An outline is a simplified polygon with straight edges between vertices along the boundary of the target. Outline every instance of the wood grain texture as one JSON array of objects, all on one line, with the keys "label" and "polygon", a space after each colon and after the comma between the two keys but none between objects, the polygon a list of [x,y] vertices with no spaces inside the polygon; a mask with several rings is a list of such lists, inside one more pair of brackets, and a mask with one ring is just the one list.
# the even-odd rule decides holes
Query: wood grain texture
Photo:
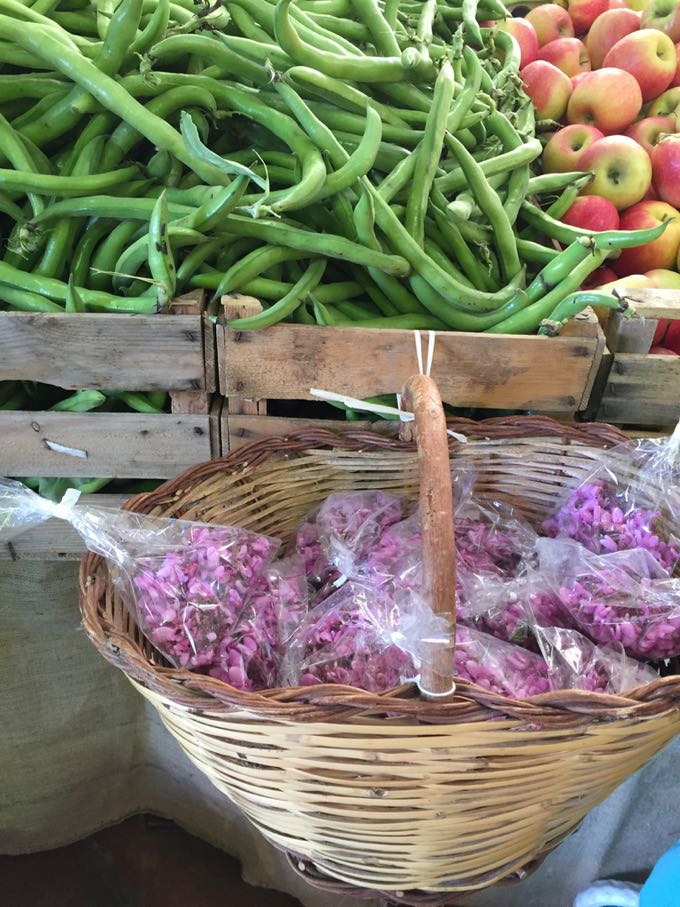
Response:
[{"label": "wood grain texture", "polygon": [[397,435],[399,423],[390,421],[371,423],[362,421],[354,422],[333,420],[278,417],[274,416],[236,415],[229,413],[225,405],[221,419],[222,449],[224,453],[256,440],[262,440],[271,436],[287,436],[310,426],[337,432],[347,431],[368,430],[382,434]]},{"label": "wood grain texture", "polygon": [[[0,560],[38,560],[42,561],[79,560],[85,552],[85,547],[80,536],[69,524],[62,520],[50,519],[45,523],[24,533],[9,543],[0,544]],[[97,506],[118,508],[126,498],[122,495],[100,493],[95,495],[84,495],[79,499],[82,504],[96,504]]]},{"label": "wood grain texture", "polygon": [[[106,413],[2,412],[0,416],[0,474],[12,476],[38,475],[42,476],[144,478],[167,478],[211,457],[211,442],[209,416],[124,413]],[[54,450],[54,445],[70,448],[77,453],[70,454]]]},{"label": "wood grain texture", "polygon": [[0,380],[33,380],[69,389],[88,388],[142,391],[171,389],[175,390],[198,391],[205,389],[205,371],[203,353],[201,314],[160,316],[0,312]]},{"label": "wood grain texture", "polygon": [[[239,332],[224,327],[218,345],[220,388],[223,395],[256,399],[310,399],[310,388],[316,387],[361,398],[398,391],[415,366],[415,349],[412,331],[401,331],[291,325],[287,324],[256,332]],[[511,336],[448,332],[438,334],[432,372],[445,402],[462,407],[552,410],[556,412],[576,411],[585,405],[605,343],[594,314],[570,324],[559,337]]]},{"label": "wood grain texture", "polygon": [[680,417],[680,357],[616,353],[598,412],[598,419],[619,424],[664,426],[675,424]]}]

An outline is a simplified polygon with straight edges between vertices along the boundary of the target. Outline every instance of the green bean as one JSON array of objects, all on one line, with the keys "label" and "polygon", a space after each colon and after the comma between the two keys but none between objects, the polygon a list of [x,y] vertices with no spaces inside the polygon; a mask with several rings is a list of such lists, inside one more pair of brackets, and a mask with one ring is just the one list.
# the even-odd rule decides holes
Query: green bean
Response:
[{"label": "green bean", "polygon": [[549,317],[559,303],[571,294],[575,292],[593,271],[602,264],[606,257],[607,252],[597,252],[584,260],[573,269],[571,274],[539,300],[533,303],[522,310],[488,329],[488,333],[523,334],[535,333],[544,319]]},{"label": "green bean", "polygon": [[[211,240],[207,240],[203,243],[193,248],[190,253],[186,256],[177,269],[177,283],[178,291],[182,291],[189,282],[192,287],[202,285],[199,283],[194,283],[192,277],[206,261],[218,252],[221,247],[222,243],[221,239],[216,238]],[[216,276],[219,278],[219,272]]]},{"label": "green bean", "polygon": [[317,286],[321,282],[327,262],[323,259],[319,259],[311,262],[300,279],[298,279],[289,293],[271,307],[253,316],[229,321],[228,326],[237,330],[252,330],[272,326],[292,314]]},{"label": "green bean", "polygon": [[494,292],[498,289],[487,272],[483,268],[479,260],[470,249],[456,224],[450,222],[444,214],[432,204],[430,209],[434,217],[435,222],[444,242],[443,247],[451,252],[453,257],[458,263],[469,281],[478,289],[488,292]]},{"label": "green bean", "polygon": [[518,251],[524,261],[546,264],[555,259],[560,253],[558,249],[545,246],[531,241],[518,238],[517,243]]},{"label": "green bean", "polygon": [[398,57],[401,52],[392,28],[384,17],[377,0],[350,0],[357,16],[368,30],[376,48],[383,57]]},{"label": "green bean", "polygon": [[13,100],[30,98],[43,99],[51,96],[67,87],[65,83],[53,77],[45,78],[36,74],[26,75],[18,74],[14,75],[0,75],[0,97],[3,103]]},{"label": "green bean", "polygon": [[[0,262],[0,284],[28,291],[48,298],[54,301],[64,303],[68,294],[68,287],[66,283],[52,278],[29,274],[11,266],[4,262]],[[88,308],[95,308],[107,311],[133,312],[149,312],[155,310],[155,300],[151,298],[123,299],[103,292],[91,290],[83,287],[78,287],[78,291]]]},{"label": "green bean", "polygon": [[352,43],[353,46],[370,43],[370,35],[367,28],[363,25],[350,19],[333,17],[328,16],[322,13],[318,14],[310,12],[310,15],[314,22],[337,37],[341,37]]},{"label": "green bean", "polygon": [[423,305],[430,313],[444,321],[449,329],[468,331],[482,332],[501,322],[528,305],[524,291],[517,291],[509,301],[495,311],[484,314],[473,314],[455,309],[422,278],[413,274],[409,279],[412,288]]},{"label": "green bean", "polygon": [[484,42],[481,30],[476,18],[478,0],[463,0],[461,9],[462,11],[462,18],[465,31],[467,38],[478,46],[483,48]]},{"label": "green bean", "polygon": [[374,83],[402,81],[409,76],[427,78],[432,76],[433,68],[432,63],[423,63],[411,68],[403,64],[400,57],[355,57],[322,51],[304,41],[297,32],[289,15],[290,0],[279,0],[276,7],[274,23],[276,39],[281,48],[298,64],[311,66],[330,76],[351,81]]},{"label": "green bean", "polygon": [[99,219],[93,223],[89,223],[77,246],[76,246],[71,264],[71,278],[75,286],[86,286],[90,275],[89,267],[93,251],[102,239],[109,234],[115,226],[115,221],[107,219]]},{"label": "green bean", "polygon": [[240,290],[243,285],[265,273],[272,267],[279,263],[305,259],[310,257],[308,252],[283,247],[271,246],[266,246],[252,251],[229,268],[219,281],[214,295],[220,297],[227,293]]},{"label": "green bean", "polygon": [[388,175],[379,185],[377,190],[385,202],[389,204],[412,180],[419,153],[417,150],[407,157],[400,160]]},{"label": "green bean", "polygon": [[468,47],[463,47],[463,59],[467,66],[468,76],[465,86],[456,99],[456,103],[448,114],[446,120],[448,132],[455,134],[459,131],[479,93],[482,75],[482,69],[476,54]]},{"label": "green bean", "polygon": [[574,185],[582,188],[590,182],[592,178],[592,174],[579,171],[575,172],[547,173],[536,176],[532,176],[529,181],[528,190],[528,195],[537,195],[548,194],[560,191],[570,186]]},{"label": "green bean", "polygon": [[8,305],[15,310],[34,312],[63,312],[64,310],[62,306],[36,293],[17,288],[4,284],[0,284],[0,301]]},{"label": "green bean", "polygon": [[157,5],[148,22],[143,29],[134,39],[129,49],[129,55],[140,55],[146,53],[165,33],[169,25],[170,13],[170,5],[169,0],[157,0]]},{"label": "green bean", "polygon": [[[186,85],[169,89],[161,95],[150,100],[145,108],[150,114],[166,119],[175,111],[185,109],[191,105],[198,105],[213,112],[217,111],[217,104],[212,94],[202,87]],[[113,132],[106,150],[102,166],[107,169],[111,169],[118,165],[137,142],[145,138],[144,134],[123,121]]]},{"label": "green bean", "polygon": [[[480,162],[480,167],[485,177],[507,172],[515,169],[523,164],[530,163],[542,153],[541,143],[537,139],[529,141],[510,151]],[[443,193],[459,191],[466,185],[466,179],[461,168],[456,168],[435,181],[438,189]]]},{"label": "green bean", "polygon": [[408,126],[406,120],[392,108],[374,100],[354,86],[328,76],[312,68],[301,66],[294,66],[287,70],[283,78],[294,83],[298,90],[302,88],[333,104],[350,112],[365,112],[369,106],[374,108],[380,115],[383,122],[402,127]]},{"label": "green bean", "polygon": [[[354,44],[348,41],[338,33],[329,31],[316,18],[309,15],[296,5],[290,11],[291,17],[296,20],[300,36],[307,40],[319,50],[339,54],[361,55],[361,53]],[[268,31],[265,42],[275,39],[275,12],[276,0],[261,2],[257,0],[235,0],[237,5],[246,7]],[[244,31],[245,37],[254,37]]]},{"label": "green bean", "polygon": [[140,222],[136,220],[128,220],[119,222],[98,246],[92,258],[89,270],[90,274],[87,284],[91,289],[108,291],[112,289],[111,277],[117,261],[126,247],[140,228]]},{"label": "green bean", "polygon": [[400,256],[376,252],[365,248],[340,236],[331,234],[320,234],[290,225],[284,222],[266,222],[231,214],[225,220],[221,225],[221,230],[248,238],[258,239],[264,242],[296,249],[347,261],[367,267],[372,267],[396,276],[406,276],[410,269],[408,262]]},{"label": "green bean", "polygon": [[117,75],[129,52],[130,48],[137,36],[138,28],[142,12],[142,0],[121,0],[114,12],[108,25],[101,49],[96,58],[96,65],[101,72],[109,77]]},{"label": "green bean", "polygon": [[[154,270],[156,274],[151,273],[154,281],[159,281],[169,288],[174,282],[171,273],[174,267],[174,260],[170,261],[173,248],[183,248],[202,244],[206,239],[201,232],[172,223],[167,230],[169,242],[165,242],[161,237],[163,221],[158,219],[163,216],[162,205],[160,209],[157,208],[156,223],[152,232],[150,220],[149,232],[141,236],[123,252],[116,263],[113,284],[116,289],[120,289],[137,274],[138,270],[145,262],[149,262],[149,254],[154,258]],[[174,288],[173,293],[169,294],[170,299],[174,294]]]},{"label": "green bean", "polygon": [[577,240],[556,256],[552,261],[547,264],[527,288],[526,293],[530,302],[536,302],[571,274],[572,270],[589,256],[590,252],[586,246]]},{"label": "green bean", "polygon": [[[358,321],[362,323],[374,318],[381,317],[383,313],[372,304],[365,302],[361,304],[349,302],[339,303],[333,309],[334,315],[338,320],[341,325],[343,320],[353,322]],[[312,293],[310,297],[314,303],[317,303],[316,297]]]},{"label": "green bean", "polygon": [[620,312],[625,312],[628,308],[628,302],[624,299],[616,298],[608,294],[593,292],[576,292],[563,299],[549,316],[540,325],[538,333],[553,336],[559,333],[564,324],[569,320],[589,306],[596,306],[600,308],[608,308]]},{"label": "green bean", "polygon": [[645,245],[658,239],[663,233],[669,224],[675,218],[669,217],[656,226],[637,230],[607,231],[597,232],[592,235],[589,245],[595,250],[618,250]]},{"label": "green bean", "polygon": [[65,197],[77,197],[100,193],[129,181],[139,174],[136,165],[115,171],[80,177],[74,177],[0,169],[0,184],[14,191],[20,191],[42,195],[59,195]]},{"label": "green bean", "polygon": [[422,246],[424,238],[424,223],[430,191],[437,171],[446,128],[446,113],[449,109],[453,98],[453,71],[449,61],[444,61],[435,83],[431,110],[426,125],[425,133],[415,165],[414,178],[414,187],[409,196],[404,224],[406,229],[417,243]]},{"label": "green bean", "polygon": [[98,390],[85,389],[76,391],[74,394],[58,402],[50,407],[50,411],[61,412],[69,412],[78,413],[87,412],[97,408],[103,404],[107,398]]},{"label": "green bean", "polygon": [[494,225],[494,241],[499,254],[502,272],[506,280],[512,279],[520,271],[521,266],[511,223],[496,192],[490,188],[483,174],[481,167],[459,141],[453,135],[447,135],[446,140],[448,147],[454,152],[480,208],[489,222]]},{"label": "green bean", "polygon": [[163,406],[157,406],[149,399],[149,395],[131,392],[105,390],[104,394],[108,397],[121,402],[131,409],[137,412],[150,414],[163,413]]},{"label": "green bean", "polygon": [[65,312],[70,313],[82,313],[86,311],[86,306],[73,281],[73,275],[70,275],[67,286],[67,294],[65,304]]},{"label": "green bean", "polygon": [[[35,166],[22,138],[4,116],[0,115],[0,150],[16,170],[21,170],[26,172],[35,171]],[[38,193],[29,190],[28,197],[34,216],[39,215],[45,208],[45,203]]]},{"label": "green bean", "polygon": [[184,59],[188,56],[196,55],[213,64],[223,73],[245,79],[261,86],[267,86],[269,79],[265,67],[253,61],[230,47],[219,38],[215,39],[202,35],[184,35],[176,34],[163,39],[154,45],[150,50],[149,55],[154,62],[161,60],[171,62]]}]

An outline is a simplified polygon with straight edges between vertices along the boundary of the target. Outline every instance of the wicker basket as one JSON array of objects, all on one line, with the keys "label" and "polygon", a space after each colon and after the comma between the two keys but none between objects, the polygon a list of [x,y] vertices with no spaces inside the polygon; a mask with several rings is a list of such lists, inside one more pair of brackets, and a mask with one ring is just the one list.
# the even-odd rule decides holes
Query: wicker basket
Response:
[{"label": "wicker basket", "polygon": [[[577,827],[586,814],[680,731],[680,677],[666,677],[621,697],[563,690],[520,701],[502,697],[458,679],[454,697],[427,700],[410,686],[379,695],[337,685],[244,693],[214,679],[169,667],[147,643],[112,588],[106,565],[99,556],[88,554],[81,567],[81,607],[87,632],[101,653],[124,672],[156,709],[189,757],[314,884],[348,894],[380,893],[404,904],[447,904],[453,892],[471,891],[522,876]],[[359,489],[388,489],[420,501],[424,524],[424,572],[440,611],[449,608],[450,592],[438,580],[454,561],[442,512],[451,494],[449,460],[471,462],[480,474],[476,492],[510,499],[535,524],[552,510],[558,497],[592,473],[605,448],[625,439],[616,429],[601,425],[568,426],[537,416],[452,425],[469,436],[468,444],[444,441],[443,416],[425,378],[414,390],[417,444],[367,433],[343,434],[315,431],[253,443],[222,459],[200,465],[127,506],[139,512],[233,524],[285,537],[331,492]],[[450,666],[431,663],[429,681],[448,689]]]}]

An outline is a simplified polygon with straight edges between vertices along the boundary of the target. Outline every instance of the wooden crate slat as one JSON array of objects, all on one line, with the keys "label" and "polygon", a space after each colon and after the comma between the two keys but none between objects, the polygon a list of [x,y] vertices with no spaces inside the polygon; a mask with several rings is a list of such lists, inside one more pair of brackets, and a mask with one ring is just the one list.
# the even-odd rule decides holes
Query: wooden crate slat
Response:
[{"label": "wooden crate slat", "polygon": [[621,353],[616,353],[597,416],[604,421],[628,424],[649,425],[671,425],[680,418],[680,357]]},{"label": "wooden crate slat", "polygon": [[325,429],[338,432],[367,430],[388,434],[398,432],[398,423],[386,421],[372,423],[362,421],[352,422],[335,420],[292,418],[263,415],[244,415],[225,412],[222,418],[222,444],[224,453],[251,442],[273,436],[287,436],[306,429]]},{"label": "wooden crate slat", "polygon": [[157,390],[176,390],[197,391],[205,388],[201,316],[168,315],[160,316],[1,312],[0,317],[0,380],[32,380],[69,389],[88,388],[142,391]]},{"label": "wooden crate slat", "polygon": [[649,289],[641,288],[637,289],[624,290],[625,296],[635,308],[638,315],[646,319],[658,319],[662,318],[674,320],[680,319],[680,291],[676,289]]},{"label": "wooden crate slat", "polygon": [[[211,440],[209,416],[125,413],[66,413],[21,411],[0,413],[0,475],[21,476],[111,477],[128,478],[168,478],[197,463],[211,459]],[[81,455],[62,452],[62,448],[80,451]]]},{"label": "wooden crate slat", "polygon": [[[45,523],[22,534],[9,543],[0,544],[0,559],[53,561],[62,560],[79,560],[85,552],[85,547],[79,535],[69,524],[62,520],[50,519]],[[79,501],[85,504],[94,504],[101,507],[118,508],[127,498],[123,495],[101,493],[94,495],[82,495]]]},{"label": "wooden crate slat", "polygon": [[[223,395],[260,399],[311,399],[310,388],[316,387],[361,398],[399,391],[416,364],[413,332],[292,325],[284,324],[259,332],[239,332],[222,326],[218,351],[220,359],[220,388]],[[594,315],[572,322],[558,338],[455,333],[438,333],[432,373],[446,402],[459,407],[475,407],[550,410],[560,412],[579,410],[587,401],[605,343]]]}]

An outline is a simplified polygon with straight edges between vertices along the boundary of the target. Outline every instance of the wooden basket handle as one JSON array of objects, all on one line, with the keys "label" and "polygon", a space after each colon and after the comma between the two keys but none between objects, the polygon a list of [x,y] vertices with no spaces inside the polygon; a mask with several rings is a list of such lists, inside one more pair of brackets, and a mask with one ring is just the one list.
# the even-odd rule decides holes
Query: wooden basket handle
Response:
[{"label": "wooden basket handle", "polygon": [[438,699],[454,691],[453,678],[454,674],[456,559],[452,486],[446,420],[441,398],[435,382],[428,376],[416,375],[407,382],[403,395],[403,409],[414,413],[415,439],[417,445],[420,477],[420,515],[422,538],[423,593],[435,613],[447,621],[450,640],[427,640],[424,645],[420,686],[424,696]]}]

